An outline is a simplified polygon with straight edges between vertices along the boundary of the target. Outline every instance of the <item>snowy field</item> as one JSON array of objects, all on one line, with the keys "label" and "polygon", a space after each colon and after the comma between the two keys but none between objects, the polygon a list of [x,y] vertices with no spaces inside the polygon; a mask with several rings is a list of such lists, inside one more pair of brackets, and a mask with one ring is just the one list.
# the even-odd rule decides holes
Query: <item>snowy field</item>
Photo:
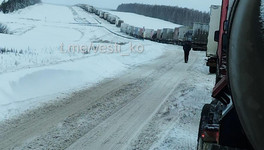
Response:
[{"label": "snowy field", "polygon": [[[27,109],[41,104],[51,97],[55,95],[59,95],[73,89],[77,90],[83,87],[88,87],[99,82],[105,78],[110,78],[122,72],[131,66],[141,64],[158,57],[163,53],[164,45],[147,41],[128,38],[124,35],[113,25],[111,25],[92,14],[88,14],[81,9],[77,7],[43,4],[39,4],[8,14],[0,14],[1,23],[7,25],[12,35],[0,34],[1,48],[7,51],[0,54],[0,114],[0,120],[8,118],[11,116],[18,114]],[[93,42],[93,47],[108,46],[113,46],[118,45],[120,50],[113,52],[107,52],[94,49],[88,53],[78,52],[68,52],[68,48],[72,45],[81,47],[82,46],[90,47]],[[131,52],[131,45],[144,46],[144,52],[135,51]],[[172,27],[173,24],[166,22],[162,22],[163,25]],[[144,15],[141,20],[144,20]]]},{"label": "snowy field", "polygon": [[132,25],[136,27],[144,27],[150,29],[154,29],[154,30],[166,28],[171,28],[173,29],[177,27],[180,27],[181,25],[176,24],[166,21],[158,19],[145,16],[140,15],[133,13],[123,12],[113,11],[109,11],[105,10],[108,12],[121,18],[126,23],[130,25]]}]

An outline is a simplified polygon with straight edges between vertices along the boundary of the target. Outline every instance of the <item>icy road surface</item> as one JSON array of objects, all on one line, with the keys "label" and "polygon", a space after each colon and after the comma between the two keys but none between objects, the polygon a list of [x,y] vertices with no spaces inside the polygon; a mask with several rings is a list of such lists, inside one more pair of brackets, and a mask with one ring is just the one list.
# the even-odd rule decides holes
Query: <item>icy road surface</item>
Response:
[{"label": "icy road surface", "polygon": [[69,97],[44,106],[24,114],[18,118],[10,120],[0,125],[0,149],[70,149],[101,149],[99,150],[136,149],[195,149],[197,132],[199,121],[200,112],[203,104],[210,101],[210,94],[213,84],[213,75],[207,75],[207,69],[204,65],[203,52],[192,52],[190,56],[190,62],[187,64],[183,63],[183,56],[182,51],[173,49],[174,47],[168,46],[164,55],[154,60],[150,63],[130,69],[122,75],[113,79],[107,79],[91,88],[74,93]]}]

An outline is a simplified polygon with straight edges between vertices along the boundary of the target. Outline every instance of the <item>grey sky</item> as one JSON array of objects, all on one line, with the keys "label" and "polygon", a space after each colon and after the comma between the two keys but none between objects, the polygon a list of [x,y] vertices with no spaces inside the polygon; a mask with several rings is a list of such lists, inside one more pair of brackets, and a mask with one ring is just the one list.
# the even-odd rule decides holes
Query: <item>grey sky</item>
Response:
[{"label": "grey sky", "polygon": [[152,4],[156,4],[167,5],[184,7],[191,8],[203,11],[209,11],[209,9],[210,5],[215,4],[220,5],[222,0],[41,0],[44,2],[62,4],[67,4],[86,3],[97,7],[104,8],[116,9],[119,4],[124,3],[137,3]]}]

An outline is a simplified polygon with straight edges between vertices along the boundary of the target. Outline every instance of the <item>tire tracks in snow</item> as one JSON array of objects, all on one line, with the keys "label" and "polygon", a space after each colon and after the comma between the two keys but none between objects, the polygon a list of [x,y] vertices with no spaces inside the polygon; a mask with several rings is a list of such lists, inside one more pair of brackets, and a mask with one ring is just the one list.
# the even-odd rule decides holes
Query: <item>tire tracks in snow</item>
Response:
[{"label": "tire tracks in snow", "polygon": [[178,59],[178,63],[175,62],[175,60],[170,60],[174,64],[166,64],[172,68],[167,71],[156,79],[151,87],[147,90],[142,93],[127,105],[114,114],[95,128],[89,132],[76,142],[67,149],[72,150],[78,149],[79,150],[88,148],[93,149],[108,150],[112,149],[113,150],[124,149],[128,146],[131,141],[151,119],[156,113],[159,109],[163,103],[172,93],[181,81],[183,79],[186,77],[186,71],[189,65],[182,67],[182,58],[179,62],[179,56]]},{"label": "tire tracks in snow", "polygon": [[[133,140],[127,150],[143,150],[147,149],[154,150],[174,149],[181,150],[191,149],[195,150],[196,146],[197,134],[201,109],[204,103],[210,102],[211,98],[211,90],[210,90],[213,86],[213,82],[214,78],[213,75],[208,75],[207,70],[205,71],[191,65],[187,70],[188,73],[191,78],[187,78],[183,80],[164,104],[151,120],[143,129]],[[204,64],[199,58],[194,62],[197,63],[201,66]],[[202,79],[207,84],[201,83]],[[208,83],[212,83],[211,87]]]},{"label": "tire tracks in snow", "polygon": [[91,88],[76,92],[69,97],[61,101],[57,101],[56,103],[48,104],[35,110],[30,111],[20,116],[16,119],[9,120],[4,123],[0,124],[0,149],[65,149],[77,140],[97,126],[112,115],[116,113],[121,109],[132,103],[136,97],[151,87],[154,81],[162,76],[166,72],[172,69],[173,65],[183,61],[176,55],[170,53],[176,53],[171,51],[166,56],[156,60],[149,64],[140,66],[130,70],[118,78],[114,79],[109,79]]}]

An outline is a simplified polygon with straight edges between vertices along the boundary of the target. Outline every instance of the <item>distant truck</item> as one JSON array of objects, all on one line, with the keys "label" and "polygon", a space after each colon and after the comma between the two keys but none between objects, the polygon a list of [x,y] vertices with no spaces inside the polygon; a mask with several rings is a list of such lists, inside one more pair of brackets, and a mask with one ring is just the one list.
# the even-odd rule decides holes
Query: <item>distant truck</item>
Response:
[{"label": "distant truck", "polygon": [[145,29],[144,33],[143,34],[143,38],[146,39],[151,40],[152,38],[152,37],[154,30],[152,29]]},{"label": "distant truck", "polygon": [[116,24],[116,20],[119,18],[117,16],[109,14],[107,18],[107,21],[112,24]]},{"label": "distant truck", "polygon": [[164,28],[162,32],[163,33],[161,38],[161,42],[166,43],[173,43],[173,41],[174,29],[166,28]]},{"label": "distant truck", "polygon": [[[193,37],[192,36],[192,32],[189,32],[189,33],[188,32],[189,31],[192,29],[187,26],[180,26],[182,27],[177,27],[174,29],[173,40],[175,44],[179,45],[183,45],[183,43],[186,39],[186,36],[187,32],[188,34],[188,38],[189,37]],[[189,34],[190,33],[191,33],[191,34],[190,36]],[[190,40],[191,42],[191,39]]]},{"label": "distant truck", "polygon": [[134,32],[135,28],[134,26],[129,26],[129,31],[128,35],[133,36],[134,36]]},{"label": "distant truck", "polygon": [[206,55],[208,59],[207,62],[207,66],[209,66],[209,72],[211,73],[215,73],[217,68],[217,57],[216,53],[217,53],[218,42],[216,42],[214,37],[218,35],[217,34],[219,29],[220,22],[221,10],[221,6],[216,5],[212,5],[210,8],[210,17],[209,30],[208,41]]},{"label": "distant truck", "polygon": [[99,17],[101,18],[105,18],[104,17],[105,12],[104,11],[100,11]]},{"label": "distant truck", "polygon": [[116,23],[116,27],[121,27],[121,24],[125,22],[119,18],[117,18]]},{"label": "distant truck", "polygon": [[106,21],[107,19],[110,14],[106,12],[105,11],[103,19],[104,18]]},{"label": "distant truck", "polygon": [[173,38],[174,44],[178,44],[177,41],[178,43],[179,31],[179,27],[177,27],[174,29]]},{"label": "distant truck", "polygon": [[136,36],[138,37],[136,38],[143,39],[144,30],[146,29],[142,28],[138,28],[138,31]]},{"label": "distant truck", "polygon": [[87,8],[88,12],[93,13],[94,11],[94,7],[92,6],[87,5]]},{"label": "distant truck", "polygon": [[157,35],[156,40],[158,42],[160,42],[162,37],[163,31],[162,29],[158,29],[157,31]]},{"label": "distant truck", "polygon": [[208,35],[209,30],[209,26],[208,24],[200,23],[196,23],[198,22],[194,23],[193,28],[193,29],[192,46],[193,50],[205,50],[207,49]]},{"label": "distant truck", "polygon": [[157,39],[157,31],[154,30],[152,33],[151,38],[152,41],[156,41]]},{"label": "distant truck", "polygon": [[120,29],[121,32],[126,33],[127,29],[129,25],[125,23],[122,23]]},{"label": "distant truck", "polygon": [[81,4],[77,5],[79,7],[90,13],[94,13],[96,9],[92,6],[88,5]]}]

